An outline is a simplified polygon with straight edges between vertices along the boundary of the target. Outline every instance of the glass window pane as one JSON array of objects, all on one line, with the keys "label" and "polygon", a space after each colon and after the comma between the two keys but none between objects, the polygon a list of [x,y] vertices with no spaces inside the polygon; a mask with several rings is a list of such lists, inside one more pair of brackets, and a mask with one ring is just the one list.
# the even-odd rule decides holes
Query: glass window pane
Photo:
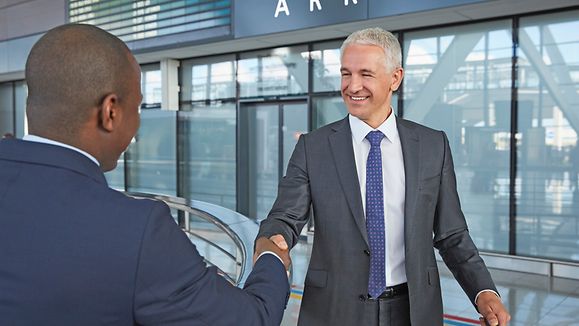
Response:
[{"label": "glass window pane", "polygon": [[183,111],[179,112],[179,171],[181,178],[181,197],[204,201],[236,210],[236,103],[214,103],[208,106],[200,105],[185,108],[189,112]]},{"label": "glass window pane", "polygon": [[340,71],[341,63],[340,47],[342,43],[341,41],[334,41],[332,42],[314,44],[313,50],[310,54],[313,65],[313,88],[314,92],[329,91],[340,91],[341,77]]},{"label": "glass window pane", "polygon": [[14,82],[14,89],[15,121],[16,122],[15,129],[15,136],[18,138],[22,138],[28,132],[25,112],[26,108],[27,92],[28,92],[26,83],[23,81]]},{"label": "glass window pane", "polygon": [[283,115],[282,134],[283,141],[282,145],[283,149],[283,164],[282,168],[283,174],[287,170],[287,166],[298,140],[301,135],[308,132],[308,111],[306,103],[297,103],[293,104],[283,104]]},{"label": "glass window pane", "polygon": [[343,101],[341,96],[337,96],[333,97],[317,97],[312,100],[314,116],[314,120],[312,124],[313,129],[316,129],[328,124],[345,118],[348,113],[347,109]]},{"label": "glass window pane", "polygon": [[506,20],[486,23],[431,30],[405,34],[405,41],[404,117],[433,128],[445,131],[449,139],[453,155],[459,193],[463,209],[473,238],[480,249],[508,252],[509,218],[509,168],[511,81],[511,22]]},{"label": "glass window pane", "polygon": [[249,181],[254,184],[255,190],[253,201],[255,206],[255,215],[249,217],[262,219],[266,217],[274,202],[277,191],[277,184],[280,177],[279,172],[279,110],[277,105],[265,105],[248,108],[253,111],[254,120],[249,122],[250,144],[249,150],[251,154],[249,161],[251,181]]},{"label": "glass window pane", "polygon": [[[143,100],[141,104],[141,108],[147,109],[148,108],[160,108],[162,101],[162,80],[161,76],[160,63],[154,64],[149,64],[141,66],[141,91],[143,95]],[[167,108],[170,109],[175,109],[173,108]]]},{"label": "glass window pane", "polygon": [[189,103],[193,101],[197,101],[223,99],[236,98],[235,67],[236,64],[234,55],[227,55],[207,58],[187,60],[182,62],[181,67],[181,103]]},{"label": "glass window pane", "polygon": [[519,31],[520,51],[518,76],[519,80],[518,144],[517,177],[517,254],[569,260],[579,261],[579,144],[577,134],[579,126],[579,37],[579,10],[563,13],[522,18]]},{"label": "glass window pane", "polygon": [[176,165],[176,111],[158,110],[143,110],[141,113],[141,124],[136,136],[136,141],[130,144],[126,154],[125,152],[128,176],[127,181],[127,191],[152,193],[176,196]]},{"label": "glass window pane", "polygon": [[138,0],[108,1],[102,0],[80,5],[72,1],[68,5],[69,22],[84,23],[96,25],[118,36],[125,41],[131,41],[144,38],[197,30],[218,26],[229,26],[231,22],[231,0],[160,1]]},{"label": "glass window pane", "polygon": [[308,62],[309,54],[307,51],[307,46],[302,46],[286,47],[242,54],[239,64],[238,79],[241,97],[251,97],[308,93]]},{"label": "glass window pane", "polygon": [[14,135],[14,127],[13,123],[14,119],[14,107],[13,88],[13,84],[14,83],[10,82],[0,84],[0,138],[4,135],[8,133]]},{"label": "glass window pane", "polygon": [[280,105],[275,103],[257,104],[243,104],[240,109],[241,119],[243,125],[240,146],[244,149],[240,151],[242,164],[248,170],[240,171],[246,181],[241,184],[245,191],[240,196],[247,195],[247,202],[238,206],[248,205],[244,209],[246,215],[253,219],[264,219],[269,212],[277,194],[277,185],[282,173],[280,167]]},{"label": "glass window pane", "polygon": [[125,164],[124,162],[125,156],[124,152],[117,161],[117,165],[115,169],[105,173],[105,176],[109,187],[113,188],[120,191],[125,191],[125,182],[124,178],[125,174]]}]

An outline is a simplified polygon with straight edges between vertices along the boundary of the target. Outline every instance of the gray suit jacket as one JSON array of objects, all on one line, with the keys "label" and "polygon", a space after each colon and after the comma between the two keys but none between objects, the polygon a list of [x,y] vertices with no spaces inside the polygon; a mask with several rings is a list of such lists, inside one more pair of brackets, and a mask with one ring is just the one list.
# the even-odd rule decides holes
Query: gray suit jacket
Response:
[{"label": "gray suit jacket", "polygon": [[[367,292],[370,257],[366,253],[369,247],[362,202],[353,151],[350,126],[347,118],[328,125],[300,137],[289,163],[286,176],[279,183],[278,196],[267,219],[262,222],[258,236],[283,235],[291,248],[295,245],[301,230],[306,223],[313,208],[315,232],[311,258],[307,274],[298,325],[359,325],[366,304],[362,298]],[[404,216],[406,269],[408,283],[412,325],[442,325],[443,315],[439,276],[433,247],[437,248],[446,263],[472,302],[477,294],[482,289],[496,289],[490,275],[471,238],[460,206],[450,148],[445,134],[403,119],[397,119],[404,161],[406,187]]]}]

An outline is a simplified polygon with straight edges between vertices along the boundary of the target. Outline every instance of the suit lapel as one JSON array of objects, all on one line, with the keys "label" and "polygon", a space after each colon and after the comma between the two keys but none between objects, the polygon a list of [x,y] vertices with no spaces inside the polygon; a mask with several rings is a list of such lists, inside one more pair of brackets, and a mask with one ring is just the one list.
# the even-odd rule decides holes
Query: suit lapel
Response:
[{"label": "suit lapel", "polygon": [[360,189],[353,150],[351,130],[347,116],[342,122],[337,124],[333,127],[334,133],[329,136],[330,147],[337,170],[339,179],[341,185],[351,212],[360,231],[366,243],[368,244],[366,224],[364,216]]},{"label": "suit lapel", "polygon": [[411,125],[406,122],[405,120],[397,118],[397,127],[400,138],[404,163],[405,175],[405,206],[404,210],[406,247],[408,249],[409,239],[412,239],[414,220],[414,215],[418,193],[418,183],[420,163],[418,134],[416,134]]}]

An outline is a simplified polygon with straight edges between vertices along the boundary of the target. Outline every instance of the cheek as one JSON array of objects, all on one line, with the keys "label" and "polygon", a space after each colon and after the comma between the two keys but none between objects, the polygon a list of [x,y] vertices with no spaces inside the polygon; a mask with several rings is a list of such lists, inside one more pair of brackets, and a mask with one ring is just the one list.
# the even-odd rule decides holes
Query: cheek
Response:
[{"label": "cheek", "polygon": [[342,78],[341,81],[341,90],[343,91],[347,88],[349,84],[349,80],[348,80],[344,78]]}]

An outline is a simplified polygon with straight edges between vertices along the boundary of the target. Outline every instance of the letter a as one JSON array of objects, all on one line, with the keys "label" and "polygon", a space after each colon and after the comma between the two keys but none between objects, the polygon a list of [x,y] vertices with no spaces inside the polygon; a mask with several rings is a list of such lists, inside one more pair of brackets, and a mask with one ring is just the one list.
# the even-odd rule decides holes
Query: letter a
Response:
[{"label": "letter a", "polygon": [[[344,0],[344,5],[347,6],[349,5],[349,0]],[[357,4],[358,2],[358,0],[352,0],[353,4]]]},{"label": "letter a", "polygon": [[289,9],[287,5],[286,0],[278,0],[278,2],[277,7],[275,12],[274,17],[277,18],[281,10],[282,11],[288,16],[290,15]]},{"label": "letter a", "polygon": [[313,12],[314,10],[314,4],[316,4],[317,10],[320,11],[321,11],[322,7],[321,8],[320,0],[310,0],[310,12]]}]

